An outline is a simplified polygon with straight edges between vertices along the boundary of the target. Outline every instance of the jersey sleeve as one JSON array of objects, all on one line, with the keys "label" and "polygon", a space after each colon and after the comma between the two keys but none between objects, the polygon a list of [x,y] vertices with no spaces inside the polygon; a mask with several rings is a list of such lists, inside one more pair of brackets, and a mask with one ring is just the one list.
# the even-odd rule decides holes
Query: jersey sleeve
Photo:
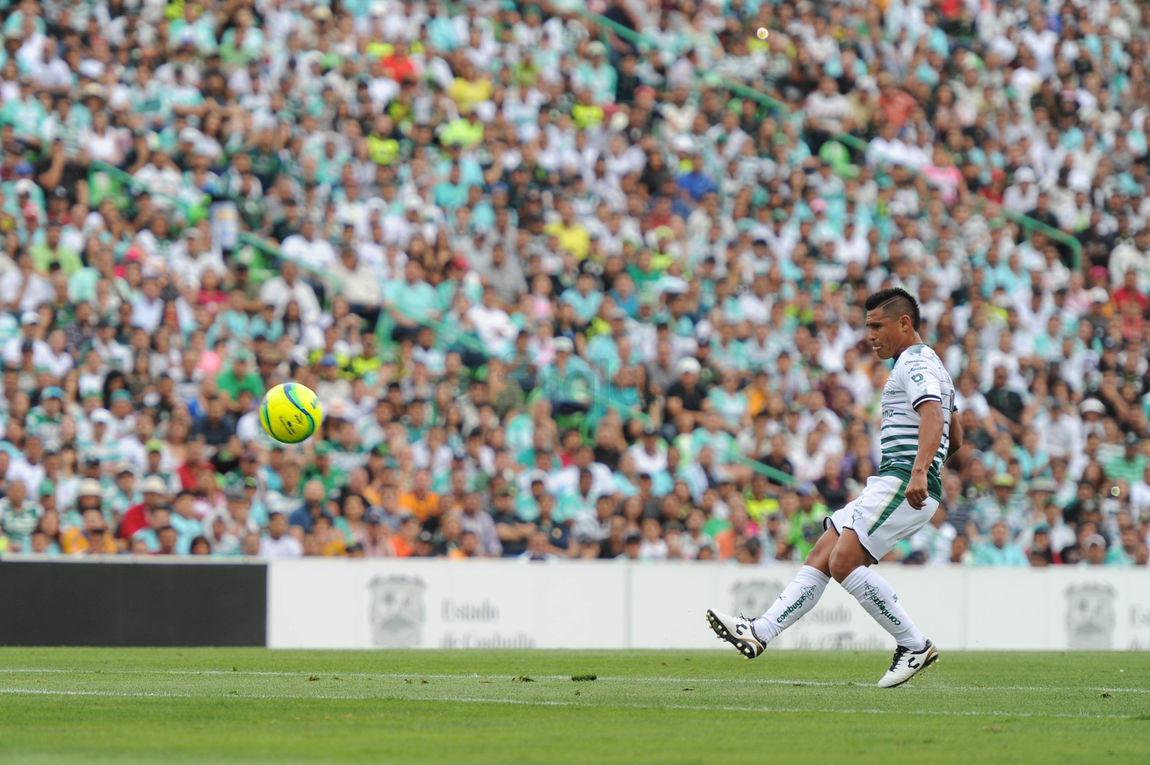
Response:
[{"label": "jersey sleeve", "polygon": [[930,363],[929,358],[924,356],[916,356],[907,359],[901,370],[902,381],[907,395],[907,402],[913,409],[917,409],[923,402],[933,400],[942,403],[942,384],[939,373],[935,365]]}]

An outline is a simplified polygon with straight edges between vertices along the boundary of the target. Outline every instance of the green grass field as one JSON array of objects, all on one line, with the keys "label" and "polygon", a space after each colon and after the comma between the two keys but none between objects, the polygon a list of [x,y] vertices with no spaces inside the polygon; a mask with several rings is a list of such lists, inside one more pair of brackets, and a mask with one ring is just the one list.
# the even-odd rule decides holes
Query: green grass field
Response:
[{"label": "green grass field", "polygon": [[1144,653],[943,653],[939,663],[901,689],[882,690],[872,687],[889,661],[889,653],[771,652],[750,663],[731,652],[675,652],[470,651],[282,652],[254,649],[0,649],[0,760],[26,762],[95,761],[155,761],[572,762],[947,762],[1150,762],[1150,662]]}]

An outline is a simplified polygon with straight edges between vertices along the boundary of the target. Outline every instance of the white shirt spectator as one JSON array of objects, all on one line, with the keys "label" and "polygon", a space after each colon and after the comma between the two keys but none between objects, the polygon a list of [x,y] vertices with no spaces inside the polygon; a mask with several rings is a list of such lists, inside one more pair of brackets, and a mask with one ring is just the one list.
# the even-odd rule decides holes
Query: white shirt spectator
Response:
[{"label": "white shirt spectator", "polygon": [[132,326],[144,328],[151,334],[158,328],[163,318],[165,303],[163,299],[158,297],[150,301],[142,292],[132,300]]},{"label": "white shirt spectator", "polygon": [[1144,478],[1130,486],[1129,498],[1129,502],[1133,517],[1133,519],[1136,524],[1150,517],[1150,483],[1148,483],[1144,474]]},{"label": "white shirt spectator", "polygon": [[[547,489],[548,493],[556,496],[577,491],[580,471],[577,466],[572,465],[548,476]],[[613,475],[607,466],[598,462],[592,462],[588,468],[592,475],[591,493],[596,495],[613,494],[615,490]]]},{"label": "white shirt spectator", "polygon": [[1068,154],[1066,149],[1058,142],[1053,148],[1046,141],[1033,143],[1029,152],[1029,156],[1042,187],[1047,188],[1056,184],[1058,180],[1059,174]]},{"label": "white shirt spectator", "polygon": [[957,411],[961,412],[970,411],[974,412],[975,416],[981,421],[991,416],[991,409],[983,394],[976,389],[970,396],[965,396],[956,389],[955,394],[955,403]]},{"label": "white shirt spectator", "polygon": [[468,310],[466,316],[472,322],[485,346],[495,352],[499,352],[503,349],[517,337],[519,331],[517,326],[513,323],[507,313],[500,309],[486,307],[482,304],[475,304]]},{"label": "white shirt spectator", "polygon": [[820,90],[816,90],[806,99],[804,110],[809,118],[817,120],[820,126],[833,133],[837,133],[843,131],[843,123],[850,115],[851,109],[850,104],[846,97],[836,92],[829,94],[824,93]]},{"label": "white shirt spectator", "polygon": [[1043,79],[1042,75],[1037,71],[1033,69],[1029,69],[1024,66],[1019,66],[1010,77],[1010,84],[1014,89],[1018,98],[1027,101],[1038,88]]},{"label": "white shirt spectator", "polygon": [[286,533],[278,539],[267,536],[261,537],[259,552],[259,556],[263,558],[295,558],[302,557],[303,551],[301,543],[293,536]]},{"label": "white shirt spectator", "polygon": [[[200,249],[193,252],[189,249],[185,241],[182,240],[173,245],[169,263],[169,270],[178,276],[181,281],[188,280],[198,283],[202,278],[203,273],[208,270],[212,270],[222,278],[226,276],[227,270],[222,258],[221,254],[211,249]],[[198,230],[194,236],[200,236]]]},{"label": "white shirt spectator", "polygon": [[655,475],[667,469],[667,459],[666,450],[657,448],[654,455],[649,454],[644,447],[642,440],[627,449],[627,453],[631,456],[638,474],[646,473]]},{"label": "white shirt spectator", "polygon": [[380,284],[375,270],[367,263],[357,257],[349,266],[343,259],[337,260],[331,267],[331,273],[340,286],[340,294],[353,305],[379,306],[381,299]]},{"label": "white shirt spectator", "polygon": [[649,540],[644,538],[640,540],[639,557],[640,560],[665,560],[668,555],[668,547],[666,543],[663,539]]},{"label": "white shirt spectator", "polygon": [[58,57],[53,57],[49,62],[38,61],[33,68],[32,76],[41,87],[48,90],[66,89],[72,85],[73,77],[72,73],[66,62]]},{"label": "white shirt spectator", "polygon": [[166,163],[163,168],[158,167],[152,162],[136,171],[133,177],[139,182],[151,189],[171,197],[178,198],[184,191],[184,185],[181,173],[174,164]]},{"label": "white shirt spectator", "polygon": [[318,320],[320,312],[320,305],[313,289],[309,284],[297,278],[290,285],[283,276],[275,276],[264,283],[260,290],[260,299],[264,302],[275,306],[277,310],[277,315],[282,315],[283,311],[291,300],[295,300],[299,304],[301,319],[306,323],[311,324]]},{"label": "white shirt spectator", "polygon": [[1120,242],[1111,253],[1109,261],[1109,269],[1112,285],[1121,287],[1126,271],[1133,270],[1138,276],[1137,286],[1143,293],[1150,292],[1150,251],[1141,251],[1134,242],[1127,239]]},{"label": "white shirt spectator", "polygon": [[11,462],[6,477],[8,481],[21,481],[25,484],[28,497],[38,497],[39,488],[46,474],[43,462],[33,465],[24,459],[18,459]]},{"label": "white shirt spectator", "polygon": [[294,234],[285,238],[281,248],[285,256],[297,262],[324,269],[330,268],[336,261],[335,250],[329,242],[319,237],[315,237],[309,240],[301,234]]},{"label": "white shirt spectator", "polygon": [[[1035,183],[1029,182],[1010,186],[1006,189],[1003,196],[1003,206],[1010,210],[1024,214],[1035,208],[1039,193],[1039,188]],[[1018,173],[1031,172],[1029,177],[1033,177],[1033,173],[1026,167]]]},{"label": "white shirt spectator", "polygon": [[871,141],[867,153],[867,160],[870,165],[881,164],[903,165],[912,162],[911,149],[901,140],[897,138],[886,140],[882,138],[877,138]]},{"label": "white shirt spectator", "polygon": [[130,371],[133,358],[130,348],[119,343],[113,339],[106,343],[99,338],[95,338],[92,342],[92,346],[104,363],[111,368],[126,372]]},{"label": "white shirt spectator", "polygon": [[101,134],[86,128],[81,133],[81,143],[87,150],[92,160],[116,165],[120,160],[122,155],[121,142],[121,131],[110,127]]},{"label": "white shirt spectator", "polygon": [[67,349],[58,354],[54,353],[48,343],[38,342],[34,344],[33,359],[35,365],[46,367],[53,377],[62,379],[74,366],[74,359]]},{"label": "white shirt spectator", "polygon": [[54,296],[54,292],[49,282],[34,271],[26,279],[20,269],[12,269],[0,276],[0,301],[8,310],[22,312],[35,311],[40,304],[46,302],[51,302]]},{"label": "white shirt spectator", "polygon": [[1083,442],[1080,423],[1076,418],[1068,416],[1062,411],[1053,416],[1048,418],[1036,424],[1040,431],[1041,436],[1040,441],[1044,446],[1045,451],[1053,458],[1067,458],[1081,452]]},{"label": "white shirt spectator", "polygon": [[1020,42],[1032,51],[1036,59],[1039,72],[1044,78],[1054,76],[1054,56],[1055,48],[1058,42],[1058,35],[1046,27],[1041,32],[1032,28],[1023,31],[1020,36]]}]

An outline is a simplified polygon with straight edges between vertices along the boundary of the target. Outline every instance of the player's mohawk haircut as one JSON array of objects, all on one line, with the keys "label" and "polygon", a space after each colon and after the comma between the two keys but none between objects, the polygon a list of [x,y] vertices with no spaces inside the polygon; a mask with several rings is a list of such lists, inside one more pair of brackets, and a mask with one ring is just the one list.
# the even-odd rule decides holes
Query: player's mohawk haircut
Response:
[{"label": "player's mohawk haircut", "polygon": [[887,288],[871,294],[865,302],[865,307],[868,312],[883,307],[885,315],[897,318],[903,315],[909,316],[915,331],[919,331],[921,318],[918,304],[915,298],[902,288]]}]

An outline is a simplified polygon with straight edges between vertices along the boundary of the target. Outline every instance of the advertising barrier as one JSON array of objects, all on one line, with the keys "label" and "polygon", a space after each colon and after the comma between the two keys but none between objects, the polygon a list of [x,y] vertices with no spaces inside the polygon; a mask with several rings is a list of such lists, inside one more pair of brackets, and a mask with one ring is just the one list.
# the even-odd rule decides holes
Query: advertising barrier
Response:
[{"label": "advertising barrier", "polygon": [[[148,559],[95,561],[34,561],[28,557],[0,561],[0,645],[172,646],[269,646],[275,648],[614,648],[724,649],[703,620],[706,608],[750,615],[761,614],[796,572],[796,565],[755,567],[726,564],[492,560],[462,562],[425,559],[160,562]],[[918,626],[944,650],[1150,650],[1150,570],[1084,566],[1040,569],[881,567]],[[893,640],[836,583],[831,583],[816,608],[772,644],[772,649],[890,650]]]},{"label": "advertising barrier", "polygon": [[629,645],[625,587],[621,586],[623,568],[611,565],[530,563],[515,561],[474,561],[452,565],[448,561],[398,559],[390,560],[302,560],[269,562],[268,646],[278,648],[593,648]]},{"label": "advertising barrier", "polygon": [[92,560],[3,560],[0,570],[0,646],[264,646],[266,641],[267,569],[265,563],[157,562],[153,560],[112,558],[108,562]]},{"label": "advertising barrier", "polygon": [[[798,569],[791,565],[760,567],[694,563],[455,561],[398,560],[279,560],[268,563],[268,646],[278,648],[722,648],[703,620],[707,607],[755,616],[764,611]],[[1011,570],[884,566],[883,572],[920,628],[943,649],[1024,650],[1150,650],[1150,570],[1084,567]],[[784,649],[842,648],[856,650],[894,648],[891,638],[833,581],[815,609],[771,646]]]}]

